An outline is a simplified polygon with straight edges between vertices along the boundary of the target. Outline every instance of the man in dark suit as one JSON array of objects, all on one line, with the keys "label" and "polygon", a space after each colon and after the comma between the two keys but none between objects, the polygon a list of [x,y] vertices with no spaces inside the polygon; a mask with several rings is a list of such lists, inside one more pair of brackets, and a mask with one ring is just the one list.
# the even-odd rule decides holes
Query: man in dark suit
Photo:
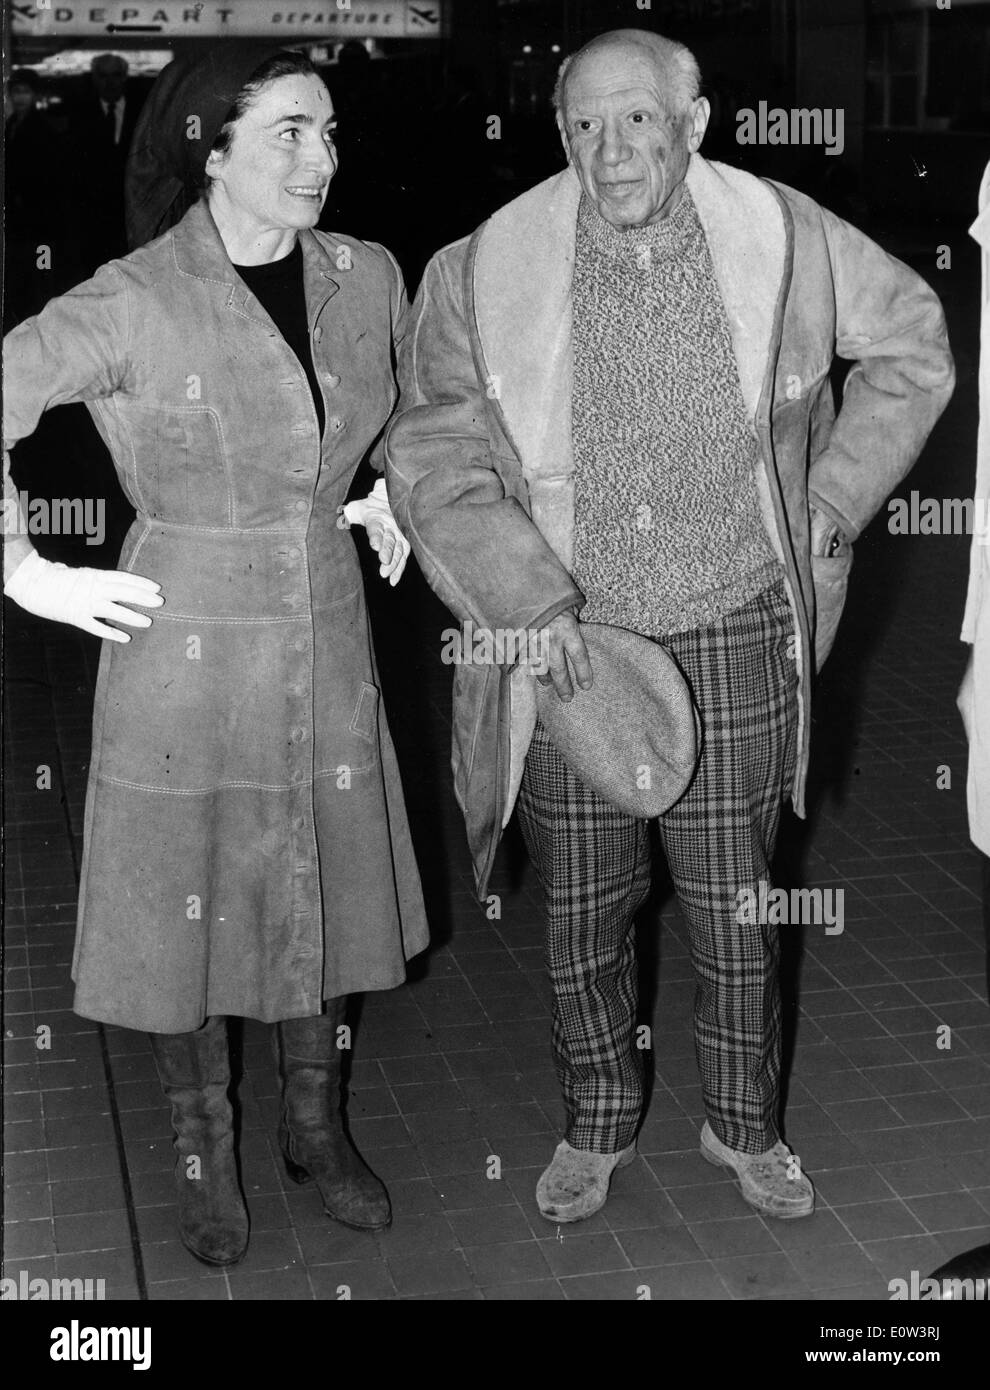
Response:
[{"label": "man in dark suit", "polygon": [[8,78],[5,129],[5,162],[4,185],[7,270],[4,315],[5,330],[42,308],[50,294],[58,292],[56,278],[63,258],[52,250],[61,233],[61,213],[57,181],[51,176],[60,159],[57,137],[44,114],[36,108],[41,83],[32,68],[15,69]]},{"label": "man in dark suit", "polygon": [[128,63],[121,55],[108,53],[96,56],[92,62],[87,88],[72,112],[72,135],[78,158],[77,175],[79,181],[80,239],[84,273],[89,274],[107,260],[127,253],[124,223],[124,167],[142,100],[128,82]]}]

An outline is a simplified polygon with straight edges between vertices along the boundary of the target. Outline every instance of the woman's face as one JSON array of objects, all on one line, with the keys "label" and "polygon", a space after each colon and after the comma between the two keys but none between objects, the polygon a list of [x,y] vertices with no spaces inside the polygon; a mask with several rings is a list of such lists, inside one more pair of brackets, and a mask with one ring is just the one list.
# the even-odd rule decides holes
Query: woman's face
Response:
[{"label": "woman's face", "polygon": [[234,124],[229,150],[224,154],[210,153],[205,170],[213,181],[209,193],[210,204],[221,203],[225,212],[258,231],[312,227],[317,223],[337,161],[333,138],[336,122],[328,89],[315,73],[278,77],[256,94],[244,115]]}]

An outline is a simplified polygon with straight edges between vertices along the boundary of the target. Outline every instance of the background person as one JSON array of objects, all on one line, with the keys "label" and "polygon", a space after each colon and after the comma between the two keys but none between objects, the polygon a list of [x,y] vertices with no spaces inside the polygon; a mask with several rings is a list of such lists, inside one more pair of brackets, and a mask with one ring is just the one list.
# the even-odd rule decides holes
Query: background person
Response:
[{"label": "background person", "polygon": [[979,377],[979,417],[976,477],[974,488],[975,517],[968,592],[961,639],[973,646],[959,695],[959,702],[969,742],[968,799],[970,834],[980,854],[983,873],[984,924],[987,950],[987,988],[990,1001],[990,528],[990,326],[990,167],[988,163],[979,191],[978,216],[970,230],[982,251],[981,343]]},{"label": "background person", "polygon": [[61,270],[61,222],[58,171],[62,158],[59,139],[44,113],[36,106],[42,85],[33,69],[23,68],[12,71],[7,83],[8,113],[5,120],[4,203],[4,228],[6,259],[4,310],[5,327],[10,327],[41,308],[54,289],[54,280]]},{"label": "background person", "polygon": [[126,252],[124,183],[127,158],[142,104],[143,91],[139,85],[128,80],[129,64],[120,54],[106,53],[93,58],[89,74],[69,108],[70,136],[73,145],[78,237],[83,273],[88,275],[105,262]]}]

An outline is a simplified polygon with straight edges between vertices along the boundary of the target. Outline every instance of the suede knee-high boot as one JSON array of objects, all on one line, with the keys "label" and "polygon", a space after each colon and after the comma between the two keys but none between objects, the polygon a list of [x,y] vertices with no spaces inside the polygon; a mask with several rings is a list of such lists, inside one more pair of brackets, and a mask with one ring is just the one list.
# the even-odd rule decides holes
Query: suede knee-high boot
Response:
[{"label": "suede knee-high boot", "polygon": [[242,1258],[248,1246],[249,1220],[236,1169],[232,1109],[228,1095],[230,1072],[226,1018],[212,1017],[197,1031],[172,1035],[149,1034],[164,1093],[171,1103],[177,1160],[175,1170],[179,1212],[179,1231],[183,1244],[198,1260],[210,1265],[232,1265]]},{"label": "suede knee-high boot", "polygon": [[288,1174],[297,1184],[315,1180],[328,1215],[343,1224],[359,1230],[381,1230],[391,1223],[391,1209],[387,1191],[354,1149],[343,1127],[341,1084],[342,1053],[337,1046],[337,1027],[344,1022],[346,997],[326,1001],[326,1014],[276,1023],[272,1034],[282,1093],[279,1140]]}]

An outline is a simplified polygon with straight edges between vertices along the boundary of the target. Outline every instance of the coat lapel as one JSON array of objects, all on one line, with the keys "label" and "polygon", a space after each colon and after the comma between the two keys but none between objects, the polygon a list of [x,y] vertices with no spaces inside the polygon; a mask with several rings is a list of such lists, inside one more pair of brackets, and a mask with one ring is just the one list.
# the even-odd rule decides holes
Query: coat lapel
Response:
[{"label": "coat lapel", "polygon": [[300,234],[304,265],[304,281],[309,329],[311,333],[327,301],[340,290],[340,281],[335,277],[336,267],[335,262],[311,230],[305,229]]},{"label": "coat lapel", "polygon": [[482,235],[474,268],[474,297],[480,341],[489,375],[488,387],[500,404],[528,485],[534,519],[564,565],[570,566],[573,524],[573,462],[571,442],[571,283],[580,185],[569,168],[503,208],[489,220]]},{"label": "coat lapel", "polygon": [[[571,436],[571,287],[580,183],[570,167],[521,196],[492,216],[482,232],[475,261],[473,289],[478,332],[490,388],[499,402],[528,485],[533,518],[563,564],[570,566],[573,556],[573,460]],[[779,203],[770,188],[754,177],[694,155],[686,178],[706,235],[729,324],[746,409],[751,421],[757,414],[771,358],[775,313],[786,258],[786,233]]]},{"label": "coat lapel", "polygon": [[[173,254],[178,272],[212,284],[226,291],[226,308],[261,325],[270,333],[276,328],[267,312],[238,275],[230,259],[205,199],[200,199],[176,227],[173,234]],[[310,330],[326,303],[341,288],[334,276],[334,263],[311,230],[305,229],[299,233],[304,263],[304,280]]]},{"label": "coat lapel", "polygon": [[696,155],[691,158],[686,181],[693,198],[707,240],[720,293],[727,314],[745,407],[751,422],[756,415],[770,358],[778,294],[785,267],[786,233],[781,208],[772,190],[761,180],[723,164],[711,163]]}]

